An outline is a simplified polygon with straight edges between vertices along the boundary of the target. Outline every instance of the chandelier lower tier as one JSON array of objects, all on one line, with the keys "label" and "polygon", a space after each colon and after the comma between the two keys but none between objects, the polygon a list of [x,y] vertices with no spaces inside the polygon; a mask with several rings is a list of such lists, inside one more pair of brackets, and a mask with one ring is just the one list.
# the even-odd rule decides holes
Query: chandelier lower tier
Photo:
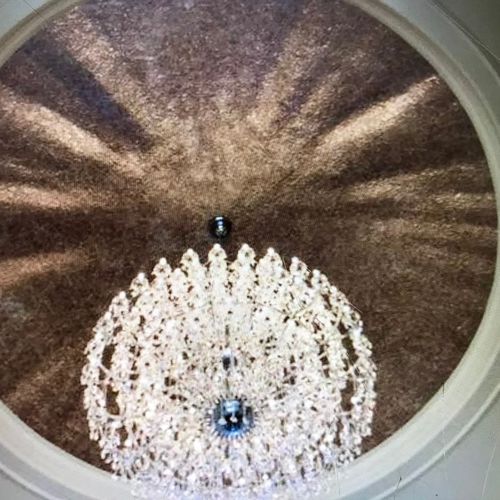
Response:
[{"label": "chandelier lower tier", "polygon": [[310,272],[305,264],[295,257],[287,269],[281,257],[271,249],[258,262],[250,246],[243,244],[235,261],[229,263],[223,249],[215,244],[208,256],[208,264],[202,264],[197,254],[189,249],[182,257],[180,267],[174,270],[162,258],[153,270],[151,281],[142,272],[134,279],[128,293],[121,292],[98,322],[86,350],[87,362],[81,375],[91,438],[98,441],[104,458],[116,476],[129,482],[135,495],[145,498],[271,498],[292,496],[318,487],[329,471],[348,463],[361,453],[362,439],[370,434],[375,398],[376,369],[371,357],[371,344],[362,332],[362,320],[345,297],[317,270]]}]

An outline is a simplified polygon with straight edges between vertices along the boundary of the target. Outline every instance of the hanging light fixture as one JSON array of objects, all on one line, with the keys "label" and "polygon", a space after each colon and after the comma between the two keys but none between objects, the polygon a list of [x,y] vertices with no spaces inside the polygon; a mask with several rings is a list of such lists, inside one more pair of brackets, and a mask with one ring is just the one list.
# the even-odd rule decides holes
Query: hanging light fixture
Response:
[{"label": "hanging light fixture", "polygon": [[91,438],[98,441],[104,458],[116,476],[129,482],[135,495],[145,498],[276,498],[318,487],[331,470],[349,463],[361,453],[362,439],[370,434],[375,400],[375,368],[368,339],[363,335],[360,317],[347,300],[318,270],[310,272],[305,264],[295,257],[287,269],[281,257],[271,249],[259,261],[248,244],[242,246],[235,261],[229,264],[223,248],[217,243],[210,251],[207,264],[202,264],[196,252],[189,250],[182,257],[179,268],[172,270],[164,258],[154,268],[150,282],[142,272],[133,280],[128,293],[120,292],[94,328],[94,334],[86,349],[87,362],[81,375]]}]

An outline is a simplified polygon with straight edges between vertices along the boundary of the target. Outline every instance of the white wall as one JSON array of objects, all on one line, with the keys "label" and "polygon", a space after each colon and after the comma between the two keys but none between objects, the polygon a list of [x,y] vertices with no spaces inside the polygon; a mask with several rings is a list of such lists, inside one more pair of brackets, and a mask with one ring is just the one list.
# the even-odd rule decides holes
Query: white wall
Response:
[{"label": "white wall", "polygon": [[7,476],[0,471],[0,500],[38,500],[43,497],[35,495],[29,491],[19,486],[19,483],[13,481]]},{"label": "white wall", "polygon": [[393,495],[392,500],[500,500],[500,399],[497,399],[473,430],[466,435],[464,439],[425,474],[421,476]]},{"label": "white wall", "polygon": [[500,0],[434,0],[439,5],[452,17],[468,32],[489,50],[493,54],[500,60]]}]

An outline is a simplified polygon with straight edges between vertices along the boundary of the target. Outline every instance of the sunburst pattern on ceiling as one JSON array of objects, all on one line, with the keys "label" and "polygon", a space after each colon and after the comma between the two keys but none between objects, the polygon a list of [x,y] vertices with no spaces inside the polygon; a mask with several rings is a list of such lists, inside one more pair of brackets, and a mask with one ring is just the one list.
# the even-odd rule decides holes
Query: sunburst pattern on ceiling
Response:
[{"label": "sunburst pattern on ceiling", "polygon": [[68,12],[28,42],[0,71],[0,396],[20,417],[49,440],[93,464],[103,465],[88,438],[78,379],[84,362],[83,351],[93,326],[117,291],[126,287],[138,268],[150,269],[160,255],[174,262],[188,246],[204,255],[211,242],[205,232],[207,220],[216,213],[228,213],[235,224],[229,254],[246,240],[261,253],[270,245],[287,258],[297,255],[329,276],[361,311],[379,369],[379,412],[370,446],[377,444],[414,415],[445,380],[461,358],[480,320],[492,279],[496,246],[496,215],[493,191],[481,146],[464,111],[436,72],[413,50],[382,25],[351,6],[332,0],[257,0],[249,3],[224,0],[93,0]]}]

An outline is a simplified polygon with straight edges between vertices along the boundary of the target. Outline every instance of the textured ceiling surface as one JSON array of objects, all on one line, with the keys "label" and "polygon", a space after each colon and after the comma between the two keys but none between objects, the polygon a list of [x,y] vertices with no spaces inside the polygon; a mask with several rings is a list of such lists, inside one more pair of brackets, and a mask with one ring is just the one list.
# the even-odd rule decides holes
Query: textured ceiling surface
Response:
[{"label": "textured ceiling surface", "polygon": [[479,324],[492,281],[496,244],[496,216],[493,192],[482,148],[464,111],[436,72],[414,51],[388,29],[354,8],[332,0],[91,0],[52,23],[16,53],[0,73],[0,397],[21,418],[43,436],[74,455],[101,466],[96,446],[88,440],[79,377],[92,327],[117,291],[124,289],[139,270],[148,271],[161,255],[175,262],[188,246],[205,255],[211,244],[206,231],[207,219],[221,211],[235,223],[229,253],[245,241],[261,252],[271,245],[288,259],[295,255],[326,273],[362,313],[379,368],[378,401],[373,438],[367,444],[367,449],[382,441],[412,417],[440,387],[460,360]]}]

